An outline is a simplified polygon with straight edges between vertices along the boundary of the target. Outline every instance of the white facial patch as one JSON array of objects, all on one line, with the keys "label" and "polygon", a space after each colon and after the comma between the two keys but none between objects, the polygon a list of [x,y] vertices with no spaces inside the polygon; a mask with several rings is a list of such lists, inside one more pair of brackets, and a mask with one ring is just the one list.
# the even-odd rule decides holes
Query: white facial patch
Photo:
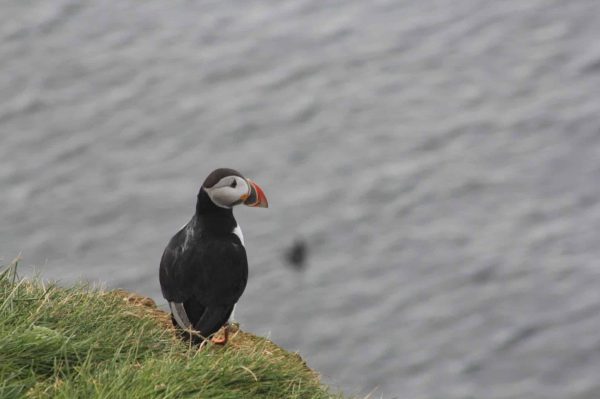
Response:
[{"label": "white facial patch", "polygon": [[241,201],[242,196],[249,192],[249,187],[245,179],[238,176],[228,176],[223,178],[213,186],[205,189],[207,193],[215,205],[224,208],[230,208]]}]

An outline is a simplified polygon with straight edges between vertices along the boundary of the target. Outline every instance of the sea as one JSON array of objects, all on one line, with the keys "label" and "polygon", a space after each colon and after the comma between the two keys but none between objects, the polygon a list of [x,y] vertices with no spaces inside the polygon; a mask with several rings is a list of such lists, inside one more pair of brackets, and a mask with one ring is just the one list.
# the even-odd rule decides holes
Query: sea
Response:
[{"label": "sea", "polygon": [[[215,167],[233,167],[257,182],[267,194],[270,209],[236,208],[235,215],[244,233],[250,268],[249,284],[234,313],[243,329],[268,337],[288,350],[298,351],[334,390],[369,398],[598,399],[600,390],[600,0],[432,0],[162,1],[4,0],[0,2],[0,263],[6,265],[20,255],[20,273],[68,285],[82,280],[107,289],[123,288],[151,297],[163,308],[157,269],[165,244],[194,213],[196,195],[203,180]],[[306,261],[301,269],[290,265],[285,256],[296,241],[306,246]]]}]

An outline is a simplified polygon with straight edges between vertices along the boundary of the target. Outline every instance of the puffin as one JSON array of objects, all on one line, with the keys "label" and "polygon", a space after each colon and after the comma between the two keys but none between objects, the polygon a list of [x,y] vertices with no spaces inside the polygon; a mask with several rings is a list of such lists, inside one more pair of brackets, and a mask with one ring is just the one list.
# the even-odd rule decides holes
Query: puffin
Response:
[{"label": "puffin", "polygon": [[[189,340],[194,344],[200,344],[208,340],[216,344],[225,344],[228,339],[228,322],[235,305],[246,288],[248,273],[248,266],[243,234],[233,215],[233,207],[242,204],[251,207],[268,208],[268,201],[260,186],[237,171],[229,168],[219,168],[210,173],[202,184],[198,193],[195,212],[190,221],[181,228],[171,239],[165,249],[160,262],[159,277],[162,295],[167,300],[171,313],[172,322],[180,331],[182,337]],[[224,326],[226,327],[220,339],[211,336]]]}]

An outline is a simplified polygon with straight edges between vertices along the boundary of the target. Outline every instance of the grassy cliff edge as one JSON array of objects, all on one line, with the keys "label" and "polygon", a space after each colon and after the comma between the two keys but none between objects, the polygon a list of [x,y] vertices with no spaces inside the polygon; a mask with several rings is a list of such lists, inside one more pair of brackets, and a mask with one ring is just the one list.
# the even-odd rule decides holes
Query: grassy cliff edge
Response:
[{"label": "grassy cliff edge", "polygon": [[152,300],[122,291],[93,290],[83,286],[64,288],[39,282],[17,279],[14,264],[0,273],[0,398],[216,398],[342,398],[321,385],[317,374],[307,367],[299,355],[285,351],[268,340],[239,330],[233,333],[229,343],[224,347],[209,345],[201,350],[187,345],[175,336],[168,314],[156,308]]}]

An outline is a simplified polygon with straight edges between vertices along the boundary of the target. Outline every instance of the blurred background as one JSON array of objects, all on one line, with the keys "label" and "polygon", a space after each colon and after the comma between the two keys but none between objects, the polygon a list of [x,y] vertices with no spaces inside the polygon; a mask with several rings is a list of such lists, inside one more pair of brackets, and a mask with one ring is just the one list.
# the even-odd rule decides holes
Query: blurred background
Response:
[{"label": "blurred background", "polygon": [[[600,185],[600,2],[595,0],[321,1],[150,1],[12,0],[0,2],[0,253],[3,265],[22,252],[21,272],[68,284],[83,279],[140,292],[162,304],[157,272],[162,250],[172,235],[192,216],[200,183],[216,167],[235,167],[266,190],[271,209],[235,209],[245,236],[251,271],[249,283],[235,314],[244,329],[270,337],[285,348],[299,351],[330,385],[348,393],[390,398],[600,398]],[[290,247],[299,239],[305,250],[304,268],[295,271],[288,263]]]}]

